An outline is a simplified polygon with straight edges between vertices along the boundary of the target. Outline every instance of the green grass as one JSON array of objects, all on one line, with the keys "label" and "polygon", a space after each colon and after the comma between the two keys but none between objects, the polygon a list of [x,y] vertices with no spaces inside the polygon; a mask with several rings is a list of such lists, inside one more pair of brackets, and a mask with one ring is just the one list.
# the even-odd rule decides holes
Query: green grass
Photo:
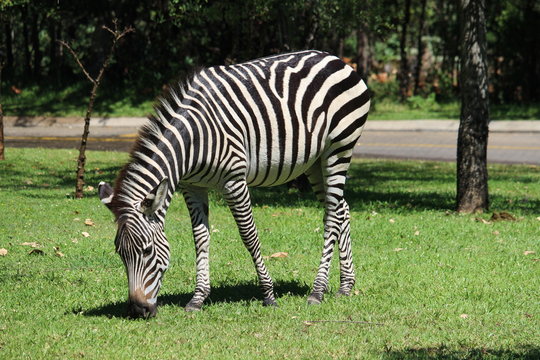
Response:
[{"label": "green grass", "polygon": [[[380,102],[376,97],[373,102],[374,106],[369,116],[369,120],[414,120],[437,119],[460,119],[460,105],[459,101],[454,101],[438,103],[417,97],[413,97],[409,102],[403,104],[399,102],[382,99]],[[519,105],[513,104],[496,105],[492,104],[490,107],[490,118],[493,120],[536,120],[540,119],[540,104]]]},{"label": "green grass", "polygon": [[[83,82],[76,82],[63,87],[50,84],[34,85],[22,88],[22,92],[18,95],[7,89],[3,89],[3,106],[5,115],[18,116],[42,116],[81,117],[85,115],[89,91],[89,85]],[[434,97],[423,98],[419,96],[412,97],[404,104],[387,97],[383,94],[374,96],[370,120],[407,120],[430,119],[459,119],[460,113],[460,101],[435,102]],[[152,106],[157,92],[150,88],[139,91],[127,85],[122,89],[114,89],[104,84],[98,94],[95,105],[93,116],[116,117],[132,116],[144,117],[152,112]],[[540,119],[540,104],[519,105],[513,104],[492,105],[490,111],[491,120],[535,120]]]},{"label": "green grass", "polygon": [[[275,282],[279,308],[262,308],[254,268],[223,201],[214,193],[211,197],[211,222],[215,230],[212,234],[211,261],[213,293],[200,313],[185,313],[182,308],[190,298],[195,278],[194,254],[187,211],[181,197],[174,198],[165,226],[172,248],[171,266],[164,279],[158,316],[150,321],[126,319],[127,281],[121,260],[114,252],[115,226],[107,209],[99,203],[95,189],[89,189],[82,200],[72,199],[76,150],[8,149],[6,161],[0,162],[0,246],[9,252],[0,258],[0,358],[51,358],[130,359],[142,356],[149,359],[229,359],[280,358],[444,359],[537,359],[540,355],[540,306],[538,292],[540,245],[540,167],[531,166],[490,165],[492,210],[509,212],[519,220],[489,223],[490,215],[456,215],[453,210],[455,165],[448,163],[356,160],[351,169],[347,195],[352,211],[352,236],[357,275],[355,294],[348,298],[335,298],[339,280],[335,258],[331,274],[330,292],[321,306],[307,306],[306,299],[320,259],[322,213],[311,195],[284,188],[257,189],[253,193],[255,215],[261,237],[263,255],[285,250],[289,257],[266,260]],[[128,155],[114,152],[88,152],[87,183],[95,186],[101,180],[111,181]],[[24,242],[37,242],[43,255],[32,255]],[[84,225],[85,218],[94,220],[95,226]]]}]

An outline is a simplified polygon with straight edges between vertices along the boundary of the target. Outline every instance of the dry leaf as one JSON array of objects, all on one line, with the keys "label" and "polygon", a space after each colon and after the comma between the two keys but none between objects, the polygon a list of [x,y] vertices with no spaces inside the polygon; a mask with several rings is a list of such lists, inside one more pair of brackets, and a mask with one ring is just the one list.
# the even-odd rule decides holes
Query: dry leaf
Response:
[{"label": "dry leaf", "polygon": [[394,251],[397,252],[404,250],[404,248],[395,248]]},{"label": "dry leaf", "polygon": [[304,321],[304,323],[303,321],[304,325],[309,326],[311,326],[315,324],[309,321]]},{"label": "dry leaf", "polygon": [[93,191],[95,188],[92,186],[87,186],[85,190],[86,191]]},{"label": "dry leaf", "polygon": [[55,255],[59,257],[64,257],[65,256],[62,252],[58,251],[57,252],[56,250]]},{"label": "dry leaf", "polygon": [[44,255],[44,252],[42,250],[38,249],[34,249],[32,250],[27,254],[32,255]]},{"label": "dry leaf", "polygon": [[539,222],[540,220],[540,216],[536,218]]},{"label": "dry leaf", "polygon": [[73,221],[80,221],[80,218],[74,218]]},{"label": "dry leaf", "polygon": [[493,231],[492,234],[494,235],[498,235],[501,233],[498,231]]},{"label": "dry leaf", "polygon": [[529,251],[524,251],[523,254],[527,256],[528,255],[537,253],[535,251],[527,250]]},{"label": "dry leaf", "polygon": [[84,220],[85,225],[90,226],[95,226],[95,223],[90,219],[85,219],[85,222]]},{"label": "dry leaf", "polygon": [[392,217],[391,219],[389,219],[390,224],[391,223],[395,223],[395,221]]},{"label": "dry leaf", "polygon": [[89,237],[91,235],[87,232],[82,232],[81,234],[85,237]]},{"label": "dry leaf", "polygon": [[360,290],[355,290],[354,293],[354,295],[360,295]]},{"label": "dry leaf", "polygon": [[318,227],[314,229],[314,232],[320,232],[320,227]]},{"label": "dry leaf", "polygon": [[33,184],[32,180],[28,180],[30,179],[24,181],[24,183],[28,185],[29,185]]},{"label": "dry leaf", "polygon": [[270,258],[281,258],[288,257],[288,253],[286,252],[278,252],[276,253],[275,253],[271,255],[270,254]]},{"label": "dry leaf", "polygon": [[39,247],[41,245],[36,242],[24,242],[19,245],[26,246],[31,246],[33,248]]},{"label": "dry leaf", "polygon": [[420,235],[420,231],[416,230],[418,231],[415,231],[414,235],[416,236]]},{"label": "dry leaf", "polygon": [[78,243],[78,239],[74,238],[70,240],[74,243]]},{"label": "dry leaf", "polygon": [[461,313],[460,318],[465,319],[469,317],[469,315],[467,314],[462,314]]},{"label": "dry leaf", "polygon": [[4,248],[1,248],[0,251],[0,256],[6,256],[8,252],[8,250]]},{"label": "dry leaf", "polygon": [[482,222],[482,223],[487,225],[492,224],[492,222],[484,219],[482,218],[477,217],[474,219],[478,222]]}]

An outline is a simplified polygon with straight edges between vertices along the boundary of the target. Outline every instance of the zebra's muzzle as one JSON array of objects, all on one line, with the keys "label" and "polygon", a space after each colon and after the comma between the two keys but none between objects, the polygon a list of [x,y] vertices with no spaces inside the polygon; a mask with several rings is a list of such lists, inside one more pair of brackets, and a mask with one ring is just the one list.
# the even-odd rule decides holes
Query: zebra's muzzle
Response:
[{"label": "zebra's muzzle", "polygon": [[157,306],[154,304],[144,303],[140,303],[129,301],[128,307],[129,316],[133,318],[148,318],[155,317],[157,313]]},{"label": "zebra's muzzle", "polygon": [[153,304],[148,302],[142,295],[141,297],[139,291],[134,294],[135,295],[130,295],[128,302],[128,312],[130,317],[135,318],[150,318],[156,316],[157,312],[157,304]]}]

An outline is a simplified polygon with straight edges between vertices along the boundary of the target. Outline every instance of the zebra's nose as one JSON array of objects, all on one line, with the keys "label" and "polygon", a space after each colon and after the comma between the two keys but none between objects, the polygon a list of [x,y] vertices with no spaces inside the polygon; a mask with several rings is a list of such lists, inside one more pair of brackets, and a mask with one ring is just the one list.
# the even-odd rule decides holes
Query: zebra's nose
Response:
[{"label": "zebra's nose", "polygon": [[156,304],[151,304],[144,298],[137,293],[133,295],[130,294],[128,303],[129,309],[129,316],[136,318],[140,317],[145,318],[149,318],[155,316],[157,312],[157,308]]},{"label": "zebra's nose", "polygon": [[138,318],[138,317],[143,318],[150,318],[155,316],[157,312],[157,307],[155,304],[143,303],[130,302],[130,306],[129,311],[131,317]]}]

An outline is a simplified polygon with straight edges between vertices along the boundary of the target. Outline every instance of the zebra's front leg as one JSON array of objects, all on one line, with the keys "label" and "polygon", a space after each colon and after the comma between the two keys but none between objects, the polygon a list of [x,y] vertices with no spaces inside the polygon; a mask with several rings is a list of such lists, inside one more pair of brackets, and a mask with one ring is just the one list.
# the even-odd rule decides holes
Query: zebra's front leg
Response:
[{"label": "zebra's front leg", "polygon": [[224,197],[229,206],[238,227],[240,235],[247,249],[251,254],[257,273],[260,285],[263,295],[263,305],[268,306],[276,306],[272,280],[268,272],[261,255],[260,244],[256,227],[253,216],[249,191],[245,181],[232,181],[225,184],[223,191]]},{"label": "zebra's front leg", "polygon": [[185,311],[197,311],[201,309],[203,303],[210,293],[209,260],[209,249],[210,237],[208,217],[208,194],[206,189],[190,188],[183,191],[184,196],[190,215],[195,245],[196,255],[196,286],[194,294],[192,298],[185,307]]}]

